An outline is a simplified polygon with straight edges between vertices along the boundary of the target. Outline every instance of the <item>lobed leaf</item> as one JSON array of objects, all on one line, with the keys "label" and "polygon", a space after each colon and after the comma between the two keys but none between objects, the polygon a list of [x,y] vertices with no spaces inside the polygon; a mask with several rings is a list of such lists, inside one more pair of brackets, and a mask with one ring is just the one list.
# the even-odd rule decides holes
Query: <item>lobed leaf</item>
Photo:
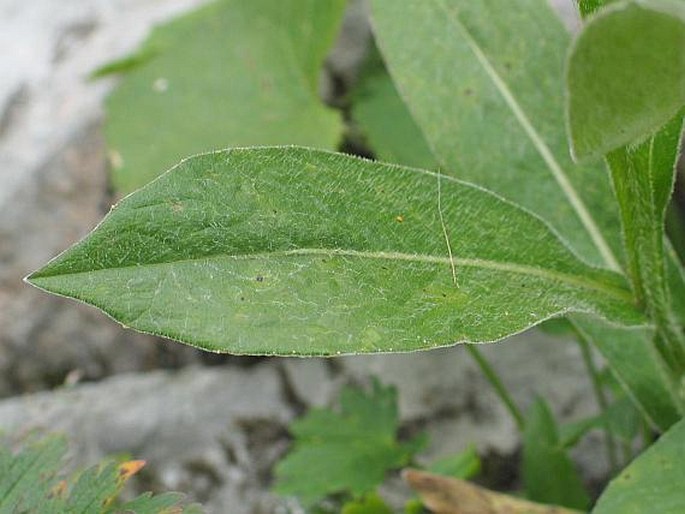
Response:
[{"label": "lobed leaf", "polygon": [[117,498],[125,482],[144,465],[144,461],[133,461],[121,463],[107,462],[90,468],[70,478],[62,479],[61,466],[68,446],[62,437],[49,436],[44,438],[25,441],[19,451],[12,453],[5,446],[0,446],[0,513],[5,514],[27,513],[36,514],[109,514],[114,512],[142,514],[146,513],[163,514],[201,513],[199,506],[182,506],[182,495],[170,493],[154,496],[147,494],[123,505],[116,505]]},{"label": "lobed leaf", "polygon": [[677,0],[632,0],[613,4],[590,19],[576,39],[570,51],[567,75],[567,103],[569,136],[574,156],[579,159],[601,156],[614,149],[644,137],[666,123],[685,103],[685,5]]},{"label": "lobed leaf", "polygon": [[88,237],[29,277],[27,281],[43,289],[95,305],[129,327],[182,341],[206,349],[240,354],[321,355],[426,349],[458,343],[496,341],[552,317],[571,312],[592,313],[629,326],[644,323],[621,276],[586,265],[561,243],[547,225],[533,215],[484,190],[432,172],[376,163],[338,154],[299,148],[261,148],[224,151],[188,159],[153,183],[123,200]]},{"label": "lobed leaf", "polygon": [[[383,481],[387,471],[406,465],[416,448],[411,444],[401,444],[397,439],[399,424],[397,409],[396,390],[392,387],[385,387],[374,381],[372,392],[368,394],[361,390],[348,387],[341,394],[341,407],[339,412],[328,409],[314,409],[291,425],[290,430],[295,439],[293,449],[276,467],[276,491],[282,494],[296,495],[304,505],[311,505],[329,495],[337,493],[351,493],[355,498],[369,493]],[[377,502],[370,497],[365,503],[370,502],[378,507]]]},{"label": "lobed leaf", "polygon": [[220,0],[155,30],[135,56],[106,68],[103,72],[129,67],[128,72],[107,102],[106,136],[112,155],[114,185],[125,194],[145,184],[186,156],[225,147],[261,144],[297,144],[334,149],[342,135],[342,122],[338,113],[325,107],[320,100],[318,83],[321,67],[339,27],[346,2],[342,0],[256,0],[248,2],[237,0]]}]

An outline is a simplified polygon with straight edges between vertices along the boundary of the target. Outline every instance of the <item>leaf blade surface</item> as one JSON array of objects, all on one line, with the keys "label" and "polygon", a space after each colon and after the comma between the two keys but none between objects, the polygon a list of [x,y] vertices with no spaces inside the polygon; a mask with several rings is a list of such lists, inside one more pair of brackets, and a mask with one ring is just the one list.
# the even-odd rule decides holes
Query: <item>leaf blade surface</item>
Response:
[{"label": "leaf blade surface", "polygon": [[321,355],[414,350],[467,342],[488,342],[498,340],[548,319],[571,311],[593,313],[623,324],[643,324],[644,318],[632,305],[632,296],[621,276],[583,264],[536,216],[484,190],[432,172],[370,162],[347,156],[300,148],[260,148],[223,151],[188,159],[147,187],[123,200],[89,237],[27,279],[39,287],[95,305],[129,327],[186,342],[210,350],[237,353]]}]

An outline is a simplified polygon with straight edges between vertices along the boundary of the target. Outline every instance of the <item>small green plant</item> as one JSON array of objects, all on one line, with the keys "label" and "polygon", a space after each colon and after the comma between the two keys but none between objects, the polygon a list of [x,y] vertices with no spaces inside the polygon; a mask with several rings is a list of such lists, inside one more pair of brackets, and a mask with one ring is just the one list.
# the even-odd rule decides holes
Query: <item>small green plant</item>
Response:
[{"label": "small green plant", "polygon": [[[685,3],[679,0],[578,1],[585,23],[573,42],[544,0],[437,0],[415,1],[371,0],[374,34],[384,65],[370,66],[347,111],[373,152],[394,165],[296,146],[237,148],[192,156],[120,202],[89,236],[27,278],[37,287],[95,305],[126,326],[212,351],[254,355],[315,356],[422,350],[464,343],[510,410],[524,436],[524,479],[528,499],[586,509],[589,501],[565,451],[591,426],[604,427],[612,466],[625,465],[632,457],[630,443],[641,426],[646,446],[655,434],[664,434],[610,484],[594,508],[595,513],[685,512],[683,449],[685,445],[685,271],[664,233],[665,211],[673,189],[685,104]],[[342,131],[341,117],[318,103],[316,77],[344,7],[344,1],[261,0],[254,2],[221,1],[154,34],[147,49],[112,69],[129,69],[125,83],[111,99],[108,129],[117,186],[129,192],[182,156],[219,145],[294,144],[331,148]],[[476,348],[561,316],[579,341],[603,413],[573,427],[558,427],[542,400],[524,415]],[[393,443],[391,421],[386,436],[388,466],[402,465],[411,453]],[[350,415],[345,403],[340,414],[319,413],[294,431],[321,417],[311,430],[331,431],[323,421]],[[612,375],[608,380],[592,361],[592,346],[602,354]],[[385,512],[362,497],[347,512]],[[298,438],[290,466],[305,451],[317,452]],[[621,386],[612,404],[606,392],[614,380]],[[323,490],[301,492],[319,498]],[[365,491],[346,483],[349,493]],[[193,89],[198,76],[204,89]]]},{"label": "small green plant", "polygon": [[39,438],[34,435],[23,441],[19,449],[13,452],[6,446],[0,446],[0,513],[8,514],[199,514],[203,511],[197,505],[183,506],[181,494],[167,493],[154,496],[148,493],[126,502],[119,501],[118,497],[126,481],[144,466],[144,461],[105,462],[86,470],[67,475],[61,470],[67,449],[66,439],[55,435]]}]

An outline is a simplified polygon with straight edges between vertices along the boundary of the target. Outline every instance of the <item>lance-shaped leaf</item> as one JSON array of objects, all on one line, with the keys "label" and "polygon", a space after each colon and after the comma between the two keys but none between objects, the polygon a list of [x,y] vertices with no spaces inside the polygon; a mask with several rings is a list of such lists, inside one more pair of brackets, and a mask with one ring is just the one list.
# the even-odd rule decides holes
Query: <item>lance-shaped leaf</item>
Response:
[{"label": "lance-shaped leaf", "polygon": [[683,353],[685,341],[673,310],[669,282],[676,288],[682,287],[673,276],[669,280],[664,240],[665,212],[672,193],[683,125],[683,110],[661,129],[640,144],[622,147],[610,152],[607,156],[616,195],[620,208],[629,273],[638,299],[646,305],[659,330],[659,335],[665,343],[664,350],[673,365],[685,366]]},{"label": "lance-shaped leaf", "polygon": [[341,137],[342,123],[339,114],[325,107],[320,100],[318,82],[322,63],[329,50],[338,29],[346,2],[341,0],[253,0],[248,2],[236,0],[221,0],[155,30],[133,61],[135,65],[123,78],[122,82],[107,102],[106,135],[112,154],[114,184],[120,191],[129,192],[145,184],[186,156],[231,146],[295,144],[334,149]]},{"label": "lance-shaped leaf", "polygon": [[399,2],[392,0],[372,0],[373,24],[377,42],[398,89],[445,173],[482,185],[527,208],[547,220],[585,258],[592,263],[618,269],[621,243],[616,230],[618,215],[607,175],[600,165],[575,165],[570,158],[564,126],[563,67],[570,37],[545,0],[428,0],[421,2]]},{"label": "lance-shaped leaf", "polygon": [[435,169],[438,165],[421,132],[407,110],[394,85],[377,51],[372,51],[360,75],[358,83],[353,93],[351,112],[352,119],[356,122],[375,156],[380,160],[393,163],[430,169]]},{"label": "lance-shaped leaf", "polygon": [[685,420],[681,420],[627,467],[612,481],[599,499],[592,514],[639,514],[647,512],[658,512],[662,514],[679,514],[685,511],[685,494],[683,494],[683,483],[685,483]]},{"label": "lance-shaped leaf", "polygon": [[570,53],[567,76],[568,92],[567,102],[569,135],[573,152],[577,158],[600,156],[615,148],[629,143],[655,130],[669,120],[685,103],[685,4],[676,0],[633,0],[618,3],[600,12],[588,22],[574,43]]},{"label": "lance-shaped leaf", "polygon": [[560,439],[557,424],[548,406],[542,399],[538,398],[531,407],[527,415],[523,438],[522,474],[527,498],[537,502],[551,504],[580,509],[587,509],[589,502],[589,498],[578,473]]},{"label": "lance-shaped leaf", "polygon": [[607,361],[613,373],[636,405],[656,430],[666,430],[674,423],[679,420],[683,412],[682,405],[677,393],[677,381],[671,374],[651,341],[654,336],[653,331],[642,329],[624,329],[613,327],[582,316],[573,316],[572,322],[596,347]]},{"label": "lance-shaped leaf", "polygon": [[432,172],[370,162],[353,157],[302,148],[229,149],[188,159],[154,182],[123,200],[87,238],[29,277],[29,281],[43,289],[91,303],[128,326],[209,349],[234,353],[319,355],[387,351],[406,351],[465,342],[495,341],[566,312],[590,312],[622,324],[644,323],[622,276],[591,267],[576,257],[538,217],[484,190]]}]

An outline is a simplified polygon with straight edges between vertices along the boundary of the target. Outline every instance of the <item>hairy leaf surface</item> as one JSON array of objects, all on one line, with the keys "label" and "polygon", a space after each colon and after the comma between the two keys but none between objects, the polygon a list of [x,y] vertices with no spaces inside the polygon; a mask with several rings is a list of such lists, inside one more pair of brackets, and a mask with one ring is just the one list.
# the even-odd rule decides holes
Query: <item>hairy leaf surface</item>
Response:
[{"label": "hairy leaf surface", "polygon": [[609,485],[600,498],[592,514],[641,514],[647,512],[658,512],[662,514],[679,514],[685,511],[685,494],[683,494],[683,483],[685,483],[685,418],[676,424],[657,441],[645,451],[627,467]]},{"label": "hairy leaf surface", "polygon": [[652,132],[668,121],[685,103],[685,4],[677,0],[633,0],[615,4],[599,13],[589,21],[577,38],[570,52],[567,76],[568,93],[567,100],[569,134],[573,153],[577,158],[598,157],[618,147],[632,142]]},{"label": "hairy leaf surface", "polygon": [[340,115],[324,106],[319,98],[318,82],[321,66],[336,34],[346,2],[342,0],[255,0],[247,2],[238,0],[221,0],[155,30],[138,54],[147,58],[139,59],[107,102],[106,135],[112,154],[114,184],[122,192],[129,192],[145,184],[186,156],[227,147],[263,144],[298,144],[334,150],[342,134]]},{"label": "hairy leaf surface", "polygon": [[44,289],[91,303],[132,328],[183,341],[210,350],[235,353],[321,355],[423,349],[465,342],[492,342],[567,312],[589,312],[626,325],[644,323],[622,276],[585,265],[535,216],[484,190],[432,172],[370,162],[353,157],[302,148],[260,148],[223,151],[188,159],[153,183],[123,200],[90,236],[29,277],[30,282]]},{"label": "hairy leaf surface", "polygon": [[544,217],[588,262],[619,269],[621,243],[617,233],[618,215],[607,176],[601,165],[575,165],[570,158],[564,126],[563,67],[570,37],[545,0],[428,0],[421,2],[397,2],[393,0],[372,0],[372,12],[376,38],[390,72],[403,98],[445,173],[482,185]]}]

